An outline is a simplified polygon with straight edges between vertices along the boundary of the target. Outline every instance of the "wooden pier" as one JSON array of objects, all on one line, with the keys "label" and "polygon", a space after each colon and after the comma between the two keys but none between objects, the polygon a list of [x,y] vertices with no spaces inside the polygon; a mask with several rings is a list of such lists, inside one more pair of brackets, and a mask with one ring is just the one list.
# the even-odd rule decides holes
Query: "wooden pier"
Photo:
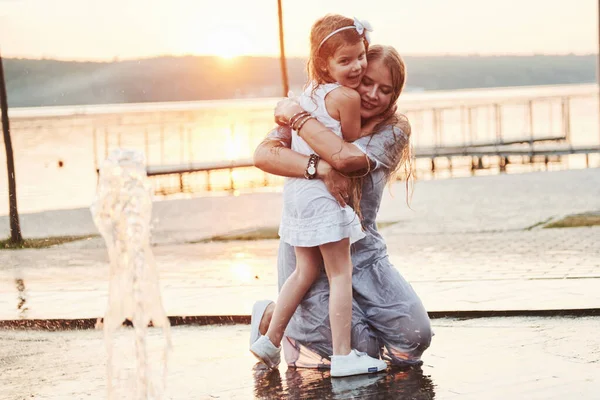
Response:
[{"label": "wooden pier", "polygon": [[[579,124],[573,141],[573,118],[581,118],[581,103],[597,100],[597,88],[573,88],[560,88],[556,95],[529,95],[522,91],[492,99],[470,98],[457,101],[448,96],[441,100],[417,101],[399,105],[412,123],[414,156],[421,171],[437,172],[447,168],[469,168],[473,171],[491,167],[503,172],[509,164],[549,163],[565,156],[583,154],[586,158],[586,166],[590,166],[590,155],[597,154],[600,158],[600,144],[595,133],[582,132]],[[110,148],[123,146],[137,148],[147,155],[147,174],[182,191],[191,181],[196,183],[191,186],[204,185],[208,191],[220,188],[228,190],[245,186],[266,186],[275,178],[258,175],[257,182],[249,183],[239,178],[254,167],[251,157],[253,150],[273,124],[271,109],[254,109],[245,119],[233,119],[232,115],[240,115],[241,109],[233,113],[219,114],[220,125],[204,125],[205,118],[216,118],[209,113],[198,114],[193,109],[158,112],[150,121],[141,110],[134,119],[124,120],[112,127],[95,127],[93,133],[94,161],[95,165],[108,154]],[[221,140],[227,142],[226,151],[213,147],[206,140],[214,136],[222,136]],[[238,150],[227,153],[230,147],[238,146]],[[219,154],[225,161],[218,161]],[[591,160],[595,167],[595,155]],[[581,140],[582,135],[589,139]]]}]

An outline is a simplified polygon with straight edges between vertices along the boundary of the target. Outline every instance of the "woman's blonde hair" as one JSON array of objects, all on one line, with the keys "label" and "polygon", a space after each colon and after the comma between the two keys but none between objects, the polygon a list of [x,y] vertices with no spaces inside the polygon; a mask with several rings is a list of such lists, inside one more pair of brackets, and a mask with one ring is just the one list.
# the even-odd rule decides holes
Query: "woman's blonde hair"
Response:
[{"label": "woman's blonde hair", "polygon": [[388,108],[381,114],[385,117],[374,129],[374,134],[378,133],[386,127],[392,126],[395,140],[389,143],[386,151],[390,156],[390,165],[385,177],[388,182],[394,181],[399,178],[406,180],[406,201],[410,206],[410,200],[412,193],[414,179],[413,170],[413,159],[412,148],[410,140],[411,132],[411,127],[408,118],[403,114],[396,112],[396,103],[404,88],[407,74],[405,64],[399,53],[392,46],[372,45],[367,52],[367,57],[368,63],[376,61],[381,61],[389,70],[392,82],[392,94]]}]

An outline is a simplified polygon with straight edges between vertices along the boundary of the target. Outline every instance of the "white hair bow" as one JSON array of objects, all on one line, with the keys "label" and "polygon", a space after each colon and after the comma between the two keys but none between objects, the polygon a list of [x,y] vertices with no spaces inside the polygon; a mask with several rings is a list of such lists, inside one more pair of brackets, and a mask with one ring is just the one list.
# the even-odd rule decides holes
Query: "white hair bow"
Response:
[{"label": "white hair bow", "polygon": [[374,31],[371,25],[368,21],[364,20],[358,20],[355,16],[354,18],[354,25],[359,35],[363,35],[363,32],[368,43],[370,44],[371,42],[369,33]]}]

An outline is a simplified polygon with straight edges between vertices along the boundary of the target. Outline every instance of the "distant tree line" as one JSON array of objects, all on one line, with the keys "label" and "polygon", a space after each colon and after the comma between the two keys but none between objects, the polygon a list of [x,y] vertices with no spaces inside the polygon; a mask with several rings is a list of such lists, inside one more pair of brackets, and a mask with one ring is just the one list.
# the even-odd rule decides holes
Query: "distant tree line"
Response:
[{"label": "distant tree line", "polygon": [[[281,88],[279,62],[278,58],[256,57],[243,57],[231,60],[225,60],[218,57],[197,56],[167,57],[107,62],[85,62],[21,59],[4,59],[9,103],[10,107],[181,101],[280,96]],[[459,56],[405,57],[408,71],[407,90],[450,90],[454,89],[583,83],[596,82],[596,55],[579,56],[573,55],[556,56],[537,55],[533,56]],[[288,61],[289,78],[292,88],[302,86],[306,79],[305,60],[291,57]]]}]

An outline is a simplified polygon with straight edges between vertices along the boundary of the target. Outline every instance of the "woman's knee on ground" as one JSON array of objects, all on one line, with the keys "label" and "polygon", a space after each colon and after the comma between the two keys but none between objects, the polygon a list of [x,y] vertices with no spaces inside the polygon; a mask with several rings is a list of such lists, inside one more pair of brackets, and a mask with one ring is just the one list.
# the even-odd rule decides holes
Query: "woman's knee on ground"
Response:
[{"label": "woman's knee on ground", "polygon": [[389,320],[380,327],[382,335],[380,337],[394,363],[401,364],[410,364],[419,360],[423,352],[430,346],[431,340],[433,335],[429,318],[426,312],[399,316]]},{"label": "woman's knee on ground", "polygon": [[410,323],[402,327],[401,331],[405,341],[410,344],[411,344],[415,351],[420,354],[428,348],[431,342],[432,336],[432,331],[430,322],[428,317],[416,320],[414,318]]},{"label": "woman's knee on ground", "polygon": [[430,324],[422,324],[403,327],[395,338],[387,338],[388,340],[384,342],[384,354],[390,360],[391,364],[403,367],[403,366],[422,365],[421,357],[424,352],[430,345],[432,334]]}]

